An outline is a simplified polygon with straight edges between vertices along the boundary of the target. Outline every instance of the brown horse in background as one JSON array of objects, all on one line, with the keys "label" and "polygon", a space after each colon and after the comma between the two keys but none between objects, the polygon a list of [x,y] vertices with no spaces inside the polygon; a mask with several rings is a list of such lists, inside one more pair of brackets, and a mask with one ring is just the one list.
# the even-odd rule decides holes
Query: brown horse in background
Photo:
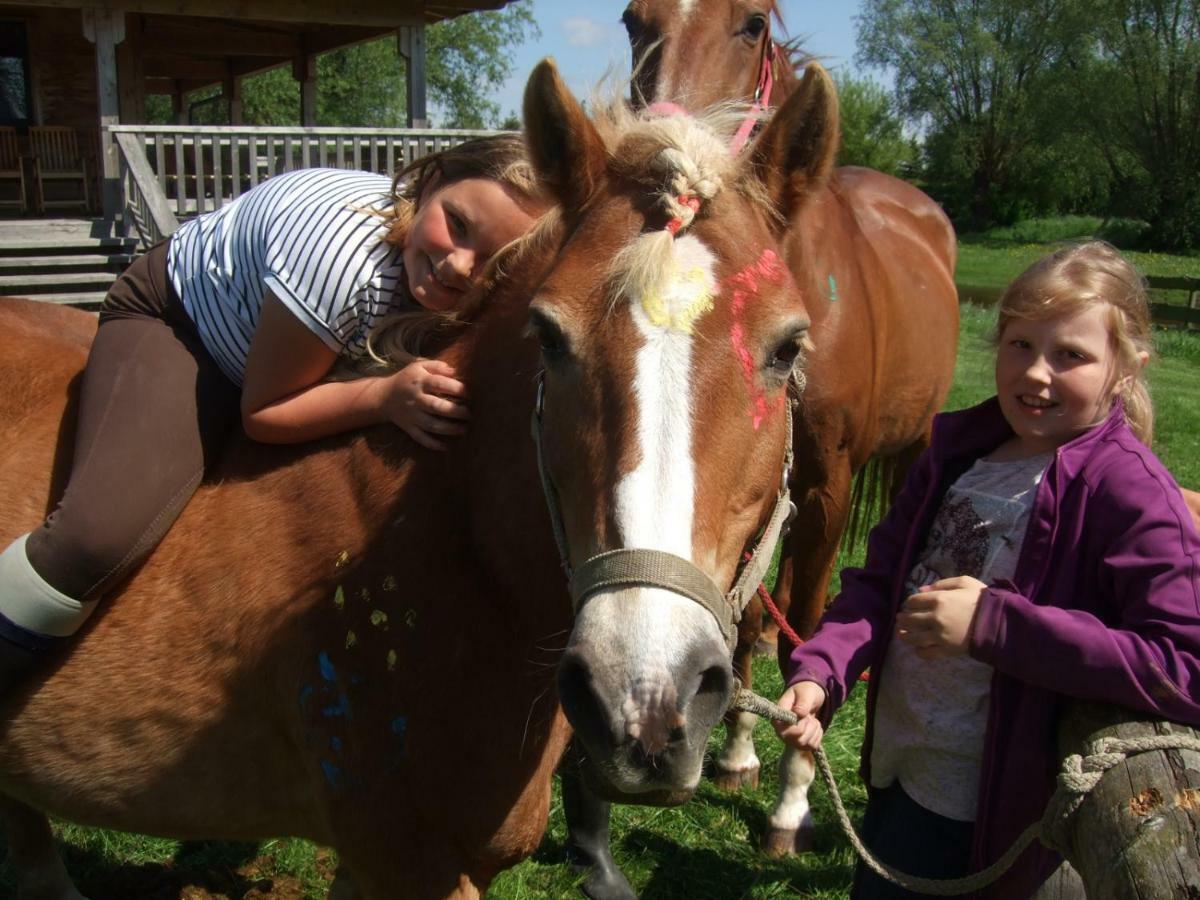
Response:
[{"label": "brown horse in background", "polygon": [[[728,647],[717,616],[673,589],[616,584],[597,585],[574,620],[554,544],[528,425],[543,367],[542,447],[572,566],[599,552],[635,547],[675,553],[716,586],[728,586],[779,492],[788,424],[788,385],[810,322],[798,289],[774,254],[781,223],[821,185],[833,160],[836,115],[829,78],[817,70],[741,160],[703,123],[615,118],[602,126],[591,122],[548,64],[532,76],[525,101],[532,156],[563,215],[492,266],[494,294],[476,321],[442,350],[472,388],[472,428],[443,455],[420,450],[392,427],[291,447],[256,445],[239,436],[159,547],[81,631],[69,653],[49,664],[0,705],[0,814],[24,897],[79,900],[52,842],[46,813],[84,824],[191,839],[301,836],[337,848],[341,863],[331,898],[478,897],[498,871],[533,852],[548,820],[551,775],[567,739],[555,675],[599,786],[623,795],[685,797],[695,789],[707,739],[734,689]],[[95,325],[87,314],[9,299],[0,312],[0,541],[36,526],[51,505],[69,458],[70,403]]]},{"label": "brown horse in background", "polygon": [[[807,365],[811,378],[796,421],[792,494],[798,513],[782,556],[774,597],[802,638],[812,632],[826,604],[833,564],[853,506],[863,519],[878,501],[886,504],[927,442],[932,418],[943,405],[953,377],[959,325],[954,272],[957,251],[954,230],[937,203],[903,180],[860,167],[836,168],[826,185],[790,219],[781,251],[804,294],[813,321],[812,338],[816,348]],[[775,0],[633,0],[622,15],[632,46],[634,103],[672,102],[692,111],[732,99],[781,106],[798,85],[797,67],[806,61],[795,47],[778,45],[771,37],[772,18],[781,25]],[[812,832],[806,797],[813,771],[810,759],[788,753],[781,763],[783,790],[763,842],[769,853],[788,853],[808,847]],[[716,765],[718,785],[756,784],[759,765],[751,738],[754,716],[732,715],[725,748]],[[736,671],[748,684],[756,618],[750,610],[743,628]],[[781,664],[791,650],[787,642],[779,642]]]}]

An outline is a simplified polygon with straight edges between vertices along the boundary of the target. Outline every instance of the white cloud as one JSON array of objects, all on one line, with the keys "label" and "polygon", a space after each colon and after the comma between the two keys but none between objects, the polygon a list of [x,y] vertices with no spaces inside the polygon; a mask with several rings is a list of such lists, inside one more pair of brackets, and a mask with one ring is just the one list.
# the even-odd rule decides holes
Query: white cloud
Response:
[{"label": "white cloud", "polygon": [[611,28],[584,17],[573,17],[563,21],[563,27],[566,33],[568,44],[572,46],[583,47],[601,45],[612,39]]}]

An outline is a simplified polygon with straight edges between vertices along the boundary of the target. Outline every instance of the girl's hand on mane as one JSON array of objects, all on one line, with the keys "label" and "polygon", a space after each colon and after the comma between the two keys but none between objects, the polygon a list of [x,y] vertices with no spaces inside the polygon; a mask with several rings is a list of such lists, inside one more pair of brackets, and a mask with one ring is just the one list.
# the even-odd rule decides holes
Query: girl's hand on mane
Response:
[{"label": "girl's hand on mane", "polygon": [[935,659],[966,655],[969,651],[970,629],[974,614],[986,584],[968,575],[940,580],[921,588],[906,600],[896,618],[897,637],[917,649],[917,655],[923,659]]},{"label": "girl's hand on mane", "polygon": [[439,360],[417,359],[394,374],[381,379],[383,391],[381,405],[388,419],[406,432],[420,445],[432,449],[443,450],[446,446],[443,437],[464,434],[466,429],[463,423],[470,417],[465,403],[466,391],[464,384],[455,377],[456,373],[453,367]]}]

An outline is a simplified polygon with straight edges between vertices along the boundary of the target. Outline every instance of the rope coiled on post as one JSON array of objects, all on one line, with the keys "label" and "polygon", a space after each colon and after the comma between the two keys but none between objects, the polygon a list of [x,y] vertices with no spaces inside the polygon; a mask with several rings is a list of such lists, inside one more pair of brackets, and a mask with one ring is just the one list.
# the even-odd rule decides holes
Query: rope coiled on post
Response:
[{"label": "rope coiled on post", "polygon": [[[1107,737],[1091,742],[1086,756],[1074,754],[1065,757],[1056,787],[1041,820],[1028,826],[1007,851],[991,865],[973,875],[952,879],[931,879],[904,873],[877,860],[860,840],[847,813],[826,755],[820,746],[812,754],[828,790],[841,827],[856,852],[866,865],[882,878],[907,890],[938,896],[953,896],[979,890],[999,878],[1036,838],[1048,848],[1065,856],[1064,849],[1069,846],[1068,822],[1105,773],[1132,755],[1159,750],[1183,749],[1200,752],[1200,739],[1184,735],[1157,735],[1143,738],[1125,739]],[[799,717],[751,691],[738,687],[730,708],[756,714],[773,721],[794,724]]]}]

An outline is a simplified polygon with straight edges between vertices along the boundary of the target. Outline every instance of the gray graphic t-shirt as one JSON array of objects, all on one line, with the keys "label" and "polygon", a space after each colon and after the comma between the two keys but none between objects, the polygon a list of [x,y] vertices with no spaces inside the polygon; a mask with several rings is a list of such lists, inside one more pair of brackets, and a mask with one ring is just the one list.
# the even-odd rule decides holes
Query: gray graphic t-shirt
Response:
[{"label": "gray graphic t-shirt", "polygon": [[[938,660],[921,660],[910,645],[894,637],[887,652],[880,679],[871,762],[871,782],[876,787],[887,787],[898,777],[906,793],[920,805],[942,816],[961,821],[975,820],[980,768],[987,717],[992,668],[967,656]],[[1047,454],[1003,463],[980,460],[950,487],[932,525],[925,547],[906,583],[906,596],[942,578],[971,575],[988,585],[1014,574],[1035,494],[1051,455]]]}]

